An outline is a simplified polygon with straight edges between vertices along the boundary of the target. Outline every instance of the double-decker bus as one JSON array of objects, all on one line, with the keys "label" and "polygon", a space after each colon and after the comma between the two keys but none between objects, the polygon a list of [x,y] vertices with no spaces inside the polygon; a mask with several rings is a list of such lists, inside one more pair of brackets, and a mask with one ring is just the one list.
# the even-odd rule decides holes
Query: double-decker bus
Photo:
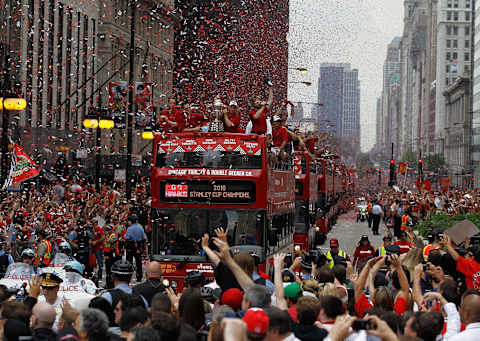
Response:
[{"label": "double-decker bus", "polygon": [[183,281],[188,271],[197,270],[212,280],[214,270],[201,249],[201,237],[206,233],[214,237],[214,229],[221,227],[227,231],[229,244],[234,252],[246,252],[257,255],[260,260],[260,269],[268,272],[275,252],[292,252],[295,217],[295,180],[292,162],[281,162],[267,150],[266,138],[262,136],[224,133],[181,133],[175,134],[156,135],[154,139],[154,153],[152,173],[152,258],[161,262],[164,277],[180,290],[183,290]]},{"label": "double-decker bus", "polygon": [[328,181],[331,181],[332,177],[327,175],[327,168],[328,160],[319,158],[317,161],[317,176],[318,182],[317,186],[318,196],[317,206],[318,208],[316,218],[316,225],[315,244],[320,245],[324,243],[330,228],[329,213],[330,207],[328,203],[328,191],[329,185]]},{"label": "double-decker bus", "polygon": [[294,243],[295,251],[303,250],[307,252],[313,247],[315,242],[315,231],[318,191],[318,183],[316,167],[308,152],[298,151],[294,155],[295,177],[295,226]]}]

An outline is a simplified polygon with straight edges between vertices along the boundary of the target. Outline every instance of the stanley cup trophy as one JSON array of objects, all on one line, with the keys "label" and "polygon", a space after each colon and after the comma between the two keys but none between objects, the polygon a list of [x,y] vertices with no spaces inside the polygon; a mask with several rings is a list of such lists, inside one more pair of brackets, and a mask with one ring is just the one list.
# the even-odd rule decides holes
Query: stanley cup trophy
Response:
[{"label": "stanley cup trophy", "polygon": [[213,106],[213,113],[216,117],[210,123],[209,128],[209,132],[223,132],[224,130],[224,126],[223,122],[219,119],[219,116],[221,116],[223,111],[223,105],[222,101],[218,98],[217,97],[214,101]]}]

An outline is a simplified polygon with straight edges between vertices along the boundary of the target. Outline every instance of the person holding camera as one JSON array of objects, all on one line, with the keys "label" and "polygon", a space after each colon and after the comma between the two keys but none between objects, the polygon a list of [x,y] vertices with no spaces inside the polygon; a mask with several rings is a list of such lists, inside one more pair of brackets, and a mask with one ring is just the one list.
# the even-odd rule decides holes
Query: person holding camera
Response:
[{"label": "person holding camera", "polygon": [[480,254],[477,247],[472,247],[467,250],[467,254],[463,257],[458,254],[450,237],[446,234],[444,234],[442,239],[439,241],[440,245],[446,248],[446,250],[452,257],[456,262],[456,270],[463,274],[465,277],[465,281],[467,289],[480,289]]}]

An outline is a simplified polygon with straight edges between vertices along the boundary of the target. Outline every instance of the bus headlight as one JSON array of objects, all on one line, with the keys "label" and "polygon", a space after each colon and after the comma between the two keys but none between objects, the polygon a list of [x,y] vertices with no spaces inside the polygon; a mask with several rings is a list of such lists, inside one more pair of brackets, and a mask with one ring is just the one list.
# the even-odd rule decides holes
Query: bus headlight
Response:
[{"label": "bus headlight", "polygon": [[302,248],[298,245],[294,245],[296,246],[294,248],[295,252],[299,252],[301,249]]}]

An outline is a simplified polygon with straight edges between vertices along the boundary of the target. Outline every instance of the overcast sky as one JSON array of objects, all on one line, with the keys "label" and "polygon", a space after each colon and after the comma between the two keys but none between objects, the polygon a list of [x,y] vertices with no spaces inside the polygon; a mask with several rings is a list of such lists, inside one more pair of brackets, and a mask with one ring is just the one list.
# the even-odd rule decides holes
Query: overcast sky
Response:
[{"label": "overcast sky", "polygon": [[305,75],[289,70],[289,81],[309,81],[313,83],[310,87],[300,84],[290,84],[289,91],[289,99],[295,102],[317,102],[319,66],[323,62],[350,63],[355,68],[359,69],[359,76],[361,83],[361,151],[368,151],[375,144],[376,110],[376,99],[380,96],[382,87],[383,67],[387,46],[395,36],[401,36],[403,29],[403,0],[290,0],[289,66],[290,68],[305,67],[310,71]]}]

